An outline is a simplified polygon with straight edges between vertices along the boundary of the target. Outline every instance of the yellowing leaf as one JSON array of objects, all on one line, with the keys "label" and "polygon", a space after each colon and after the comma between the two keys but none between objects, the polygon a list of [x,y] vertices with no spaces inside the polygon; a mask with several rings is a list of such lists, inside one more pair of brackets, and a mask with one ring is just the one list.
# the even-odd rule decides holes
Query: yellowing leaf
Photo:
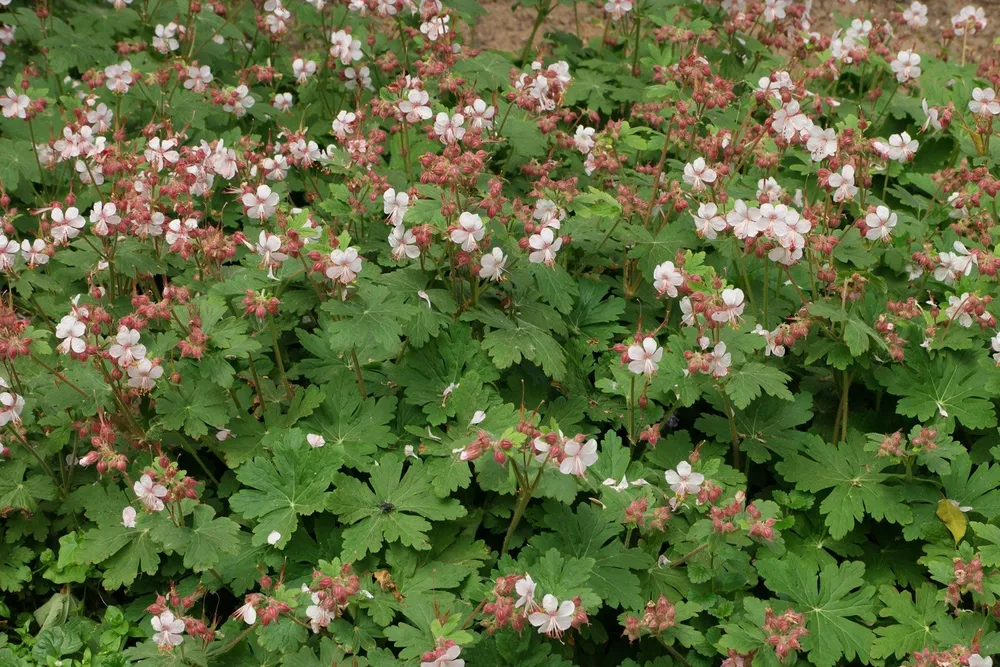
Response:
[{"label": "yellowing leaf", "polygon": [[960,542],[966,533],[968,525],[968,519],[961,510],[946,499],[943,499],[938,502],[936,512],[937,517],[942,521],[952,534],[957,545]]}]

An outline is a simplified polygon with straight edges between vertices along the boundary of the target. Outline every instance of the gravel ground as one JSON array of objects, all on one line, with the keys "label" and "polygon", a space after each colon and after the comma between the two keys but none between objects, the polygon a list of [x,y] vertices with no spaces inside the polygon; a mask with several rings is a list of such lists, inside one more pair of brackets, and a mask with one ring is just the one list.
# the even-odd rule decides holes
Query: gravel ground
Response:
[{"label": "gravel ground", "polygon": [[[480,48],[519,51],[529,36],[535,15],[531,8],[514,9],[512,0],[481,0],[481,5],[488,15],[481,18],[476,31],[476,45]],[[559,4],[546,20],[539,32],[543,34],[547,30],[560,30],[579,34],[585,41],[601,35],[604,29],[603,12],[594,4],[580,1],[575,7]],[[856,17],[863,16],[870,7],[880,12],[904,7],[904,3],[881,0],[860,0],[854,5],[845,0],[815,0],[812,13],[815,30],[829,34],[837,27],[833,16]],[[929,8],[929,26],[923,30],[905,32],[919,52],[932,53],[940,49],[940,28],[948,24],[950,17],[969,2],[965,0],[923,0]],[[985,32],[970,38],[968,48],[973,52],[988,49],[1000,32],[1000,0],[981,0],[972,4],[983,7],[990,22]]]}]

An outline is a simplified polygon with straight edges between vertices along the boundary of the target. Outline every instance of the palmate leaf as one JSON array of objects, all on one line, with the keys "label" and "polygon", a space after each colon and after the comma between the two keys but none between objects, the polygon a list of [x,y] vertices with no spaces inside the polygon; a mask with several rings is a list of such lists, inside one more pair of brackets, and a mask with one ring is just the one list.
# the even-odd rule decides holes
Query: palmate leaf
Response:
[{"label": "palmate leaf", "polygon": [[786,385],[791,377],[775,368],[756,362],[750,362],[730,375],[725,386],[726,394],[730,396],[735,406],[741,410],[749,406],[752,401],[760,397],[762,391],[771,396],[788,401],[793,401],[793,394],[787,389]]},{"label": "palmate leaf", "polygon": [[846,443],[836,446],[826,443],[817,436],[813,436],[802,451],[788,456],[775,467],[787,481],[794,483],[799,490],[814,493],[831,490],[820,505],[820,512],[826,516],[825,522],[834,540],[842,538],[867,515],[877,519],[905,525],[912,521],[912,513],[898,490],[884,484],[890,478],[880,471],[893,464],[889,457],[877,457],[874,453],[865,451],[865,437],[852,430]]},{"label": "palmate leaf", "polygon": [[[813,397],[807,392],[798,392],[791,402],[771,397],[763,397],[755,401],[745,409],[734,412],[737,430],[741,440],[741,448],[756,464],[770,461],[773,452],[784,455],[797,450],[808,440],[808,433],[795,429],[809,422],[813,415]],[[712,435],[721,443],[730,440],[728,420],[722,414],[705,414],[696,421],[697,429]]]},{"label": "palmate leaf", "polygon": [[976,358],[970,353],[947,355],[939,355],[932,359],[925,353],[920,353],[906,366],[896,365],[879,369],[875,375],[889,393],[900,397],[897,406],[897,413],[926,422],[939,418],[953,417],[970,429],[988,428],[997,425],[996,414],[986,386],[992,374],[977,364]]},{"label": "palmate leaf", "polygon": [[[564,377],[567,370],[566,353],[550,332],[553,326],[561,327],[560,333],[565,333],[565,328],[557,318],[554,322],[547,313],[535,303],[532,309],[526,304],[520,317],[509,317],[501,311],[483,307],[465,314],[462,319],[476,319],[486,324],[489,329],[482,341],[482,348],[487,351],[495,366],[501,370],[525,360],[535,363],[551,378],[558,380]],[[533,317],[526,317],[529,312]]]},{"label": "palmate leaf", "polygon": [[394,456],[387,456],[374,466],[368,484],[347,475],[337,475],[335,492],[331,493],[325,506],[346,524],[354,524],[343,533],[345,560],[355,560],[378,551],[384,543],[398,542],[418,550],[431,549],[427,533],[431,527],[430,522],[462,517],[467,513],[458,500],[438,498],[434,493],[430,476],[421,463],[412,463],[403,475],[403,461]]},{"label": "palmate leaf", "polygon": [[192,517],[193,525],[184,527],[174,526],[161,541],[165,547],[183,555],[184,566],[196,572],[201,572],[214,568],[224,556],[236,554],[241,547],[240,528],[236,522],[226,517],[215,517],[216,511],[208,505],[197,505],[193,511]]},{"label": "palmate leaf", "polygon": [[326,398],[310,417],[301,422],[302,426],[310,432],[322,435],[327,443],[325,449],[335,449],[343,458],[347,465],[356,468],[365,467],[377,450],[396,442],[397,437],[389,425],[396,417],[397,398],[393,396],[362,399],[353,375],[342,369],[335,374],[335,380],[322,388]]},{"label": "palmate leaf", "polygon": [[298,429],[291,429],[285,438],[275,444],[271,457],[259,456],[239,468],[236,474],[239,481],[246,487],[235,494],[230,500],[231,509],[249,519],[257,519],[253,532],[252,545],[263,545],[274,530],[281,535],[275,545],[279,550],[286,545],[298,526],[298,517],[309,515],[322,509],[326,500],[326,491],[342,461],[336,450],[312,449],[306,442],[305,435]]},{"label": "palmate leaf", "polygon": [[874,632],[878,635],[873,644],[871,658],[880,659],[894,656],[898,659],[914,651],[921,650],[932,644],[933,628],[938,621],[947,616],[936,599],[937,589],[930,585],[922,585],[913,596],[909,591],[898,591],[890,586],[882,586],[878,595],[885,607],[878,612],[882,618],[893,618],[897,624],[876,628]]},{"label": "palmate leaf", "polygon": [[74,562],[78,564],[101,564],[104,569],[103,584],[106,589],[113,590],[134,582],[140,570],[146,574],[155,574],[159,568],[161,547],[154,539],[154,533],[172,525],[162,513],[141,516],[134,528],[126,528],[121,525],[104,526],[89,530],[85,535],[78,550],[74,554]]},{"label": "palmate leaf", "polygon": [[461,402],[459,392],[470,392],[473,397],[482,385],[497,380],[500,375],[482,349],[478,341],[473,338],[471,328],[463,323],[457,323],[432,343],[407,355],[402,363],[391,370],[391,378],[403,388],[404,401],[421,407],[431,425],[443,424],[448,418],[454,417]]},{"label": "palmate leaf", "polygon": [[57,493],[56,488],[49,476],[39,475],[29,475],[26,479],[25,474],[27,467],[23,462],[9,462],[0,467],[0,508],[10,508],[32,513],[37,510],[39,501],[55,499]]},{"label": "palmate leaf", "polygon": [[332,348],[339,351],[349,351],[354,348],[362,348],[370,341],[386,352],[393,353],[398,350],[403,332],[403,324],[412,316],[414,307],[405,303],[400,295],[393,293],[389,288],[378,285],[368,284],[359,290],[358,297],[347,301],[332,300],[325,303],[322,309],[334,316],[334,320],[325,326],[330,335],[329,342]]},{"label": "palmate leaf", "polygon": [[803,648],[808,651],[809,663],[821,667],[831,667],[843,659],[850,661],[857,659],[867,664],[874,639],[873,631],[864,625],[875,623],[874,587],[865,584],[864,576],[865,568],[861,562],[845,562],[838,565],[828,565],[819,570],[813,565],[793,554],[788,554],[780,560],[770,559],[758,561],[757,569],[763,578],[768,589],[791,600],[795,608],[806,616],[806,626],[810,633],[802,639]]},{"label": "palmate leaf", "polygon": [[654,565],[651,557],[637,549],[627,549],[620,538],[622,526],[612,513],[593,505],[580,505],[575,514],[569,506],[548,501],[544,506],[544,525],[552,531],[535,536],[530,541],[531,545],[542,551],[557,549],[568,555],[593,561],[587,585],[609,605],[632,609],[641,607],[646,602],[641,593],[639,577],[632,570],[647,570]]}]

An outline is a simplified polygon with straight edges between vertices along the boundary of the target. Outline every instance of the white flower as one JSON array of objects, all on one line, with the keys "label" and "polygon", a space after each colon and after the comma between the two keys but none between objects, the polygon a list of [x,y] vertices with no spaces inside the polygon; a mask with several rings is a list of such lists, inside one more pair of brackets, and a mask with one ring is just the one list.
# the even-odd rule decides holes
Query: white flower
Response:
[{"label": "white flower", "polygon": [[436,16],[421,24],[420,31],[432,42],[436,40],[449,31],[448,24],[451,16],[445,15],[443,16]]},{"label": "white flower", "polygon": [[467,130],[463,127],[465,119],[463,115],[459,113],[449,116],[446,112],[441,112],[435,117],[434,130],[435,133],[443,144],[453,144],[462,140]]},{"label": "white flower", "polygon": [[255,192],[247,192],[243,194],[241,200],[246,210],[246,214],[251,218],[261,220],[271,217],[274,213],[279,199],[279,195],[271,190],[268,185],[262,184],[257,187]]},{"label": "white flower", "polygon": [[255,249],[256,253],[260,255],[262,265],[268,269],[268,277],[275,280],[274,269],[279,268],[284,261],[288,259],[288,255],[284,253],[280,252],[282,245],[281,239],[277,235],[271,234],[265,231],[261,231]]},{"label": "white flower", "polygon": [[4,117],[13,118],[26,119],[28,110],[31,102],[30,98],[24,94],[18,94],[13,88],[7,87],[5,96],[0,96],[0,107]]},{"label": "white flower", "polygon": [[940,112],[937,108],[928,106],[926,99],[922,99],[922,109],[926,116],[927,117],[924,124],[921,129],[925,131],[929,124],[936,130],[941,130],[943,126],[940,119]]},{"label": "white flower", "polygon": [[583,477],[586,473],[586,469],[598,461],[597,448],[597,441],[592,439],[583,444],[580,443],[573,438],[564,444],[563,451],[566,456],[561,463],[559,469],[562,474],[570,474]]},{"label": "white flower", "polygon": [[843,166],[840,172],[831,173],[828,179],[829,186],[834,189],[833,201],[838,203],[848,200],[853,200],[858,191],[855,181],[855,169],[853,165],[848,164]]},{"label": "white flower", "polygon": [[87,346],[84,337],[86,335],[87,329],[85,322],[79,320],[75,312],[63,317],[57,325],[56,330],[56,337],[62,341],[56,349],[63,354],[68,354],[72,353],[81,354],[85,352]]},{"label": "white flower", "polygon": [[204,92],[208,86],[214,79],[214,77],[208,65],[196,66],[192,65],[187,68],[185,79],[183,83],[184,88],[192,91],[198,93]]},{"label": "white flower", "polygon": [[540,227],[550,227],[554,229],[559,229],[566,216],[566,212],[553,201],[546,199],[540,199],[536,201],[532,216],[538,223]]},{"label": "white flower", "polygon": [[791,141],[799,133],[807,131],[814,124],[801,112],[799,103],[795,100],[791,100],[773,113],[772,118],[772,127],[773,131],[781,136],[787,141]]},{"label": "white flower", "polygon": [[631,0],[607,0],[604,5],[604,9],[609,15],[609,16],[613,22],[618,22],[624,17],[626,13],[632,10],[633,6]]},{"label": "white flower", "polygon": [[50,256],[46,253],[47,245],[43,239],[35,239],[32,243],[27,240],[22,240],[20,247],[22,256],[31,268],[48,263]]},{"label": "white flower", "polygon": [[122,511],[122,525],[127,528],[135,528],[137,513],[134,507],[126,506]]},{"label": "white flower", "polygon": [[491,129],[496,111],[495,107],[487,104],[484,100],[477,98],[472,105],[467,105],[463,110],[466,117],[470,122],[470,128],[475,131],[480,131],[484,129]]},{"label": "white flower", "polygon": [[910,28],[918,29],[926,26],[928,22],[927,14],[928,12],[928,7],[916,0],[914,0],[902,14],[902,18]]},{"label": "white flower", "polygon": [[773,355],[777,357],[783,357],[786,351],[784,346],[778,343],[778,335],[780,328],[770,332],[765,329],[762,325],[758,323],[752,332],[764,337],[766,341],[765,356],[769,356]]},{"label": "white flower", "polygon": [[718,232],[724,231],[727,227],[727,222],[725,217],[719,214],[717,205],[713,203],[703,203],[699,205],[697,214],[692,216],[695,224],[698,235],[709,240],[713,240],[717,238]]},{"label": "white flower", "polygon": [[151,624],[155,632],[152,639],[156,644],[162,648],[169,649],[182,643],[183,639],[182,635],[185,630],[185,625],[183,621],[175,618],[173,612],[166,610],[151,619]]},{"label": "white flower", "polygon": [[594,137],[596,130],[595,128],[583,126],[578,126],[573,139],[574,147],[580,152],[586,154],[592,150],[595,144]]},{"label": "white flower", "polygon": [[285,92],[283,93],[277,93],[272,100],[272,106],[280,112],[286,112],[293,108],[293,96],[291,92]]},{"label": "white flower", "polygon": [[335,282],[339,282],[345,285],[353,282],[362,269],[362,260],[355,248],[350,247],[345,250],[335,249],[330,253],[329,260],[331,265],[326,270],[325,275]]},{"label": "white flower", "polygon": [[282,538],[281,532],[275,531],[271,531],[267,537],[267,543],[272,546],[276,545]]},{"label": "white flower", "polygon": [[709,371],[717,378],[727,376],[731,361],[731,354],[727,352],[727,348],[725,342],[718,342],[709,356]]},{"label": "white flower", "polygon": [[523,607],[529,611],[537,607],[534,597],[536,585],[529,573],[524,576],[515,583],[515,591],[519,597],[515,604],[515,608]]},{"label": "white flower", "polygon": [[160,365],[155,365],[148,359],[141,359],[134,365],[128,367],[127,372],[129,378],[128,385],[144,393],[151,391],[155,385],[155,381],[163,375],[163,369]]},{"label": "white flower", "polygon": [[305,436],[310,447],[315,448],[319,448],[323,447],[326,443],[325,439],[322,435],[311,433]]},{"label": "white flower", "polygon": [[712,313],[712,319],[717,322],[731,322],[735,323],[742,315],[745,308],[745,296],[743,291],[738,288],[733,289],[725,289],[722,293],[722,308]]},{"label": "white flower", "polygon": [[404,257],[412,259],[419,257],[421,252],[418,246],[416,237],[412,231],[406,229],[401,225],[393,228],[388,238],[392,256],[397,261],[401,261]]},{"label": "white flower", "polygon": [[300,57],[293,60],[292,66],[293,74],[296,78],[296,82],[301,85],[307,82],[310,77],[316,73],[318,66],[314,60],[305,60]]},{"label": "white flower", "polygon": [[346,66],[362,58],[362,46],[360,40],[354,39],[350,34],[344,30],[340,30],[335,32],[331,33],[330,38],[331,46],[328,52],[332,58],[339,59],[342,64]]},{"label": "white flower", "polygon": [[4,235],[0,233],[0,270],[5,271],[13,268],[19,253],[21,247],[17,240],[9,239]]},{"label": "white flower", "polygon": [[669,484],[672,491],[681,496],[699,493],[705,480],[704,475],[700,473],[693,472],[690,463],[686,461],[682,461],[677,466],[676,470],[669,470],[665,471],[665,480]]},{"label": "white flower", "polygon": [[370,68],[364,65],[359,68],[349,67],[344,70],[344,76],[345,78],[344,85],[347,90],[355,90],[359,85],[368,90],[374,90],[372,84]]},{"label": "white flower", "polygon": [[557,253],[562,245],[562,237],[556,237],[551,227],[546,227],[529,237],[528,244],[533,251],[529,255],[529,262],[534,263],[543,263],[549,266],[554,265]]},{"label": "white flower", "polygon": [[139,480],[134,483],[133,490],[139,500],[149,509],[155,512],[162,511],[165,507],[164,503],[161,499],[168,495],[168,490],[162,485],[154,482],[149,475],[143,474]]},{"label": "white flower", "polygon": [[956,240],[953,245],[954,252],[943,252],[938,255],[939,266],[934,270],[934,278],[948,285],[952,285],[960,275],[968,276],[978,264],[978,257],[969,251],[964,244]]},{"label": "white flower", "polygon": [[786,17],[786,9],[788,6],[788,0],[765,0],[763,16],[766,23],[772,23]]},{"label": "white flower", "polygon": [[127,93],[131,85],[135,79],[130,61],[123,61],[122,63],[108,66],[104,70],[106,77],[106,84],[109,90],[113,92],[122,94]]},{"label": "white flower", "polygon": [[60,208],[54,208],[50,213],[52,224],[50,232],[54,240],[58,242],[63,242],[77,237],[80,230],[84,227],[86,223],[76,207],[69,207],[64,210]]},{"label": "white flower", "polygon": [[482,240],[485,234],[485,229],[480,216],[469,212],[464,212],[459,216],[458,225],[451,231],[450,238],[453,242],[461,246],[461,248],[467,252],[472,252],[478,248],[478,242]]},{"label": "white flower", "polygon": [[699,192],[705,190],[707,186],[713,183],[717,180],[717,173],[712,169],[708,167],[704,158],[700,157],[685,165],[683,172],[683,180],[692,187],[692,191]]},{"label": "white flower", "polygon": [[897,161],[901,163],[909,161],[915,154],[918,148],[919,143],[906,132],[891,135],[887,144],[879,140],[874,141],[872,145],[876,152],[884,158]]},{"label": "white flower", "polygon": [[499,247],[494,247],[490,252],[483,255],[481,259],[481,266],[478,274],[481,278],[499,282],[502,278],[507,258]]},{"label": "white flower", "polygon": [[460,658],[461,648],[458,644],[454,644],[449,647],[440,655],[432,661],[422,661],[419,667],[465,667],[465,660]]},{"label": "white flower", "polygon": [[917,79],[921,73],[920,63],[921,59],[920,55],[910,50],[905,50],[897,53],[896,57],[890,64],[890,68],[895,74],[897,81],[901,83],[905,83]]},{"label": "white flower", "polygon": [[397,107],[408,122],[413,123],[430,119],[432,115],[432,111],[428,105],[429,100],[429,96],[426,91],[415,89],[410,89],[405,99],[398,102]]},{"label": "white flower", "polygon": [[985,28],[988,22],[982,7],[975,7],[971,5],[967,5],[956,14],[951,17],[951,22],[955,35],[961,37],[967,35],[973,35]]},{"label": "white flower", "polygon": [[684,278],[681,272],[677,270],[672,261],[666,261],[655,267],[653,275],[653,284],[658,293],[661,297],[665,294],[671,297],[677,297],[678,293],[677,288],[684,283]]},{"label": "white flower", "polygon": [[113,228],[121,222],[121,218],[117,214],[117,209],[115,204],[110,202],[106,203],[96,202],[90,214],[90,222],[92,223],[94,233],[98,236],[105,236],[109,235]]},{"label": "white flower", "polygon": [[21,415],[25,404],[24,397],[10,392],[5,391],[0,393],[0,427],[4,426],[11,423],[16,424],[21,421]]},{"label": "white flower", "polygon": [[1000,115],[1000,101],[996,101],[996,91],[992,88],[988,88],[984,89],[977,87],[972,91],[973,100],[969,102],[968,107],[971,112],[981,116],[988,117]]},{"label": "white flower", "polygon": [[198,221],[192,217],[183,221],[177,219],[171,220],[167,227],[167,231],[165,235],[166,242],[171,246],[179,242],[186,242],[190,237],[190,233],[198,228]]},{"label": "white flower", "polygon": [[754,207],[747,207],[746,203],[742,200],[736,200],[732,211],[727,214],[727,222],[732,227],[734,235],[738,238],[742,240],[755,237],[767,228],[767,222],[762,219],[761,209]]},{"label": "white flower", "polygon": [[409,196],[407,192],[403,191],[398,192],[392,188],[388,188],[383,194],[383,210],[387,217],[387,221],[394,226],[398,226],[403,224],[403,220],[409,206]]},{"label": "white flower", "polygon": [[968,667],[992,667],[993,661],[991,657],[982,657],[980,654],[976,653],[969,656],[968,661]]},{"label": "white flower", "polygon": [[227,101],[221,108],[228,113],[232,113],[237,117],[242,117],[246,114],[247,110],[255,104],[255,99],[251,96],[248,86],[244,85],[239,85],[231,93]]},{"label": "white flower", "polygon": [[865,237],[870,240],[874,240],[886,241],[890,238],[891,234],[897,223],[897,215],[889,210],[887,206],[878,206],[875,211],[866,215],[865,222],[868,228],[865,233]]},{"label": "white flower", "polygon": [[119,367],[126,368],[144,358],[146,354],[146,347],[139,343],[140,337],[140,332],[121,325],[116,336],[116,343],[109,348],[108,353],[111,358],[115,360]]},{"label": "white flower", "polygon": [[307,607],[306,614],[310,621],[310,626],[314,633],[318,633],[323,628],[327,627],[334,617],[332,612],[319,605],[319,597],[314,593],[312,597],[314,604]]},{"label": "white flower", "polygon": [[539,633],[554,637],[558,637],[571,626],[576,609],[575,603],[571,600],[564,601],[561,605],[555,595],[547,594],[542,601],[541,610],[532,613],[527,617],[531,625],[537,628]]},{"label": "white flower", "polygon": [[693,303],[689,297],[685,296],[680,301],[680,306],[682,315],[681,326],[694,326],[697,319],[697,315],[694,311]]},{"label": "white flower", "polygon": [[642,344],[634,344],[628,347],[627,353],[630,360],[628,367],[630,371],[638,375],[643,375],[650,376],[658,371],[658,364],[661,360],[663,355],[663,348],[659,346],[654,337],[647,337],[643,339]]},{"label": "white flower", "polygon": [[356,114],[342,109],[338,114],[336,118],[332,123],[332,130],[335,136],[341,139],[354,132],[354,124],[357,118]]},{"label": "white flower", "polygon": [[835,156],[838,151],[838,140],[836,132],[833,128],[824,129],[814,125],[808,132],[809,136],[806,145],[810,153],[812,160],[819,162],[827,158]]},{"label": "white flower", "polygon": [[233,613],[233,617],[243,620],[246,625],[251,626],[256,622],[257,616],[256,608],[253,603],[247,602],[239,608]]}]

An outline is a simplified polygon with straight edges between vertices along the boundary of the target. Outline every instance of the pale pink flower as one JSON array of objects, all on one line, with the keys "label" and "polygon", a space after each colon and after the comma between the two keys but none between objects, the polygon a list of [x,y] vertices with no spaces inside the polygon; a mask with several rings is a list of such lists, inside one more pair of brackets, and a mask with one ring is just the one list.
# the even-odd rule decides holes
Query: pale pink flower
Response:
[{"label": "pale pink flower", "polygon": [[592,439],[582,444],[572,438],[564,444],[563,449],[565,457],[561,463],[559,469],[562,474],[584,476],[588,467],[596,463],[598,459],[597,448],[597,441]]},{"label": "pale pink flower", "polygon": [[345,285],[349,284],[355,280],[362,268],[362,258],[360,257],[356,248],[350,247],[345,250],[335,249],[331,252],[329,257],[330,265],[326,270],[325,275],[330,279]]},{"label": "pale pink flower", "polygon": [[450,237],[451,241],[457,244],[467,252],[472,252],[478,248],[478,242],[482,240],[485,234],[485,229],[480,216],[468,212],[464,212],[459,216],[458,225],[450,232]]},{"label": "pale pink flower", "polygon": [[663,355],[663,348],[659,346],[654,337],[645,337],[641,344],[633,344],[629,346],[627,352],[629,360],[628,368],[632,372],[638,375],[643,375],[650,376],[657,372],[659,363]]},{"label": "pale pink flower", "polygon": [[541,263],[550,266],[555,265],[556,255],[562,244],[562,237],[557,237],[551,227],[546,227],[529,237],[528,244],[532,251],[529,255],[529,262],[534,263]]},{"label": "pale pink flower", "polygon": [[166,508],[162,499],[168,495],[168,491],[165,486],[154,482],[152,478],[147,474],[143,474],[138,481],[133,484],[133,490],[138,499],[151,511],[158,512]]},{"label": "pale pink flower", "polygon": [[108,354],[117,364],[120,368],[127,368],[140,360],[145,358],[146,352],[146,347],[139,343],[140,337],[140,332],[121,325],[116,336],[115,343],[108,349]]},{"label": "pale pink flower", "polygon": [[690,464],[686,461],[681,461],[677,466],[676,470],[667,470],[665,473],[665,480],[669,484],[672,491],[681,496],[699,493],[705,480],[704,475],[700,473],[693,472]]},{"label": "pale pink flower", "polygon": [[183,634],[185,630],[185,625],[183,621],[175,618],[174,614],[170,610],[166,610],[151,619],[151,623],[155,632],[152,638],[155,643],[162,649],[171,649],[176,646],[180,645],[183,641]]},{"label": "pale pink flower", "polygon": [[560,604],[555,595],[547,594],[543,598],[540,610],[529,614],[528,619],[532,626],[538,628],[538,632],[552,637],[559,637],[564,632],[571,627],[576,609],[575,603],[571,600],[566,600]]},{"label": "pale pink flower", "polygon": [[275,192],[273,192],[267,184],[258,185],[255,192],[248,192],[243,194],[241,200],[246,210],[246,214],[251,218],[261,220],[267,219],[273,215],[279,200],[279,195]]}]

